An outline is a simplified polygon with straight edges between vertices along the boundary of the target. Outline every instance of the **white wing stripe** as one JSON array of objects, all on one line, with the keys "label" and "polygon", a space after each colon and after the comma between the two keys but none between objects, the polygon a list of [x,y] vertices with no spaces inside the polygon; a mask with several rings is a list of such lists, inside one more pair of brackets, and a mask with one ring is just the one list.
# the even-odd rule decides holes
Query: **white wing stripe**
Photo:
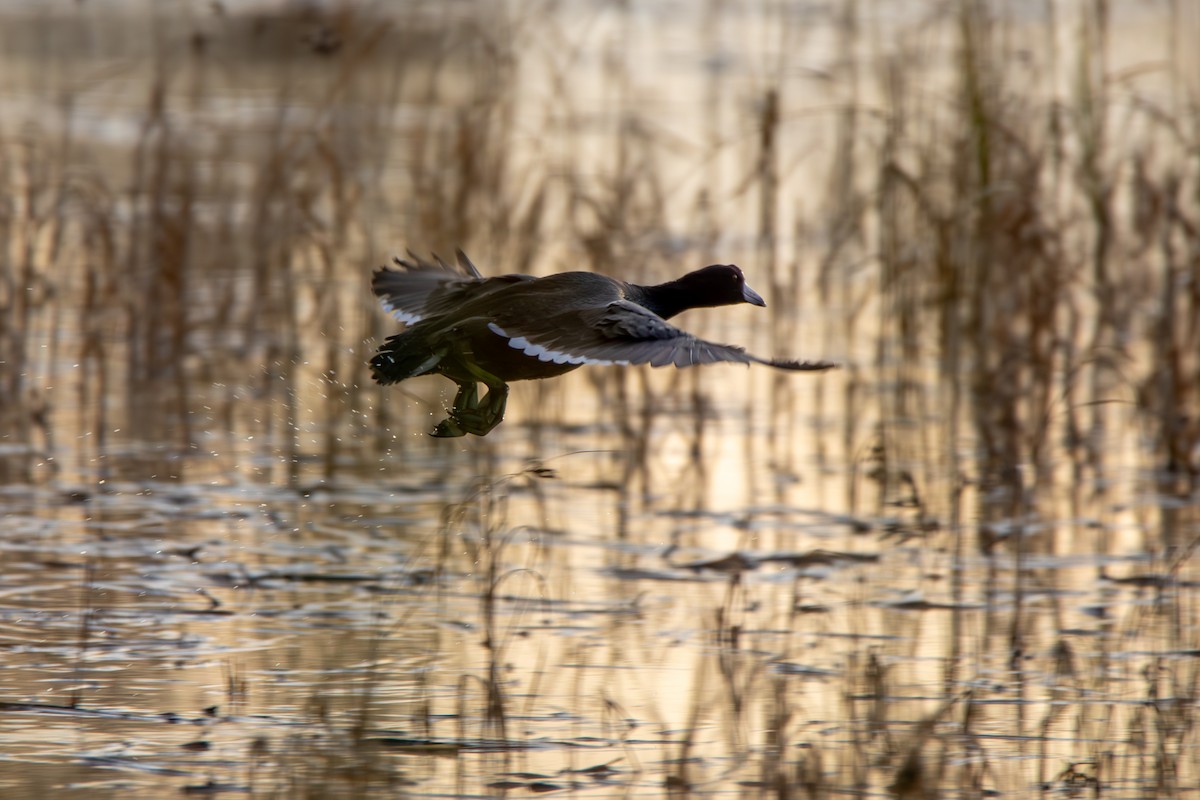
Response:
[{"label": "white wing stripe", "polygon": [[541,361],[547,363],[580,365],[585,364],[606,366],[615,364],[628,365],[629,361],[618,361],[588,357],[552,349],[542,345],[531,342],[524,337],[512,337],[495,323],[488,323],[489,330],[508,340],[509,346]]},{"label": "white wing stripe", "polygon": [[409,311],[407,311],[395,305],[389,300],[383,298],[380,303],[386,311],[397,320],[406,324],[414,324],[422,319],[422,315]]}]

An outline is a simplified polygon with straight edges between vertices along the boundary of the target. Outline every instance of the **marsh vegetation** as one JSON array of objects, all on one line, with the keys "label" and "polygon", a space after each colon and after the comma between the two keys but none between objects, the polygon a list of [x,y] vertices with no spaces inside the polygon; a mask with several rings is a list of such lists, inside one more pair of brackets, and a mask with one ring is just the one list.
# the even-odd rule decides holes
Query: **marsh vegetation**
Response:
[{"label": "marsh vegetation", "polygon": [[[228,793],[267,797],[519,796],[762,797],[1197,796],[1200,682],[1200,97],[1199,12],[1189,4],[1117,2],[645,3],[198,4],[164,14],[92,3],[9,4],[0,13],[0,649],[0,790],[7,796],[146,797]],[[838,360],[844,368],[818,377],[721,366],[677,372],[599,367],[513,388],[505,422],[485,439],[436,440],[425,435],[452,397],[436,378],[385,390],[371,384],[365,362],[395,326],[372,303],[370,271],[406,248],[449,255],[462,246],[488,274],[586,269],[649,284],[709,263],[739,263],[768,308],[686,315],[689,330],[766,355]]]}]

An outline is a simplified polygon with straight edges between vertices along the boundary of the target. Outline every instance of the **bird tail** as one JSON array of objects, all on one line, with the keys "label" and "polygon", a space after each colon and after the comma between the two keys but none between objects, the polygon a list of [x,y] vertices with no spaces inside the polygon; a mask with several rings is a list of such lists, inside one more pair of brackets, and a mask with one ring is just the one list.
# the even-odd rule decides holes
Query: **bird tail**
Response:
[{"label": "bird tail", "polygon": [[388,338],[370,361],[373,380],[382,385],[388,385],[400,382],[406,379],[430,372],[440,362],[440,357],[427,347],[418,344],[409,329]]}]

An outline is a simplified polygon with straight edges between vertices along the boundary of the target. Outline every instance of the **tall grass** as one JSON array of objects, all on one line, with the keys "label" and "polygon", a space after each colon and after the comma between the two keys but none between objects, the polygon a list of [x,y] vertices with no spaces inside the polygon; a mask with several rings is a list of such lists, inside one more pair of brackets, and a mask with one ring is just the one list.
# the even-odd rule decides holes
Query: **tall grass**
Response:
[{"label": "tall grass", "polygon": [[[1104,421],[1113,401],[1137,403],[1168,471],[1189,476],[1197,470],[1194,258],[1195,238],[1194,86],[1177,79],[1169,98],[1110,72],[1111,16],[1106,3],[1084,5],[1078,17],[1008,18],[1004,6],[975,0],[957,5],[952,26],[925,22],[884,37],[852,3],[833,22],[843,51],[874,47],[836,72],[824,141],[831,147],[819,202],[784,221],[802,187],[789,163],[799,89],[773,76],[790,65],[766,60],[765,80],[753,96],[728,99],[726,84],[714,78],[696,107],[708,126],[704,180],[679,182],[671,131],[642,110],[629,18],[613,34],[600,91],[612,116],[597,151],[591,120],[572,96],[571,28],[499,11],[485,25],[466,25],[415,4],[403,26],[354,6],[323,15],[250,19],[228,14],[182,23],[156,17],[145,23],[147,47],[95,79],[77,64],[125,43],[122,23],[67,15],[24,18],[22,32],[49,52],[80,36],[92,49],[71,59],[52,119],[4,131],[4,336],[6,415],[24,447],[53,434],[47,394],[66,358],[98,436],[135,418],[144,437],[191,449],[208,420],[236,418],[237,397],[197,397],[231,376],[259,372],[255,395],[284,403],[285,415],[258,423],[297,461],[318,450],[333,473],[344,443],[335,420],[349,419],[358,434],[414,422],[361,390],[361,342],[386,334],[386,320],[365,315],[359,278],[383,253],[407,244],[438,250],[476,246],[502,269],[537,269],[569,259],[614,275],[658,279],[679,270],[675,240],[715,259],[722,214],[743,195],[720,164],[745,154],[739,179],[753,184],[753,270],[765,276],[773,306],[802,309],[809,294],[844,310],[845,329],[824,343],[832,350],[856,345],[863,304],[880,304],[878,358],[900,387],[880,414],[889,421],[942,413],[925,395],[926,375],[913,370],[930,351],[946,381],[951,424],[968,423],[980,446],[979,486],[1004,490],[1008,505],[987,513],[1016,516],[1029,501],[1020,488],[1052,477],[1048,444],[1064,437],[1080,469],[1102,482]],[[136,122],[129,138],[102,146],[89,135],[96,94],[110,99],[114,122]],[[721,116],[727,102],[753,102],[757,112],[736,144]],[[785,379],[772,393],[786,443],[798,415]],[[653,407],[656,384],[622,371],[623,395]],[[773,348],[795,348],[797,315],[773,315]],[[260,104],[231,115],[227,98],[246,74]],[[546,66],[549,74],[542,97],[520,95],[521,70]],[[853,278],[874,257],[879,294],[872,299]],[[930,447],[887,424],[890,447]],[[323,375],[319,404],[294,386]],[[685,374],[696,410],[706,402],[694,372]],[[298,433],[311,423],[323,433],[315,446]],[[846,429],[844,446],[858,449],[862,432]],[[947,56],[925,64],[916,57],[927,49]],[[845,400],[860,404],[853,374]],[[541,45],[546,32],[565,52]]]},{"label": "tall grass", "polygon": [[[110,19],[81,7],[18,17],[3,35],[16,76],[52,62],[28,81],[55,101],[0,126],[0,483],[60,476],[184,478],[198,461],[240,453],[234,467],[294,487],[402,465],[429,450],[427,414],[441,396],[367,386],[364,359],[393,324],[371,308],[366,276],[395,249],[465,250],[493,273],[581,267],[648,283],[709,261],[739,261],[765,282],[772,311],[764,345],[782,354],[847,356],[847,370],[828,380],[813,414],[798,401],[794,376],[773,376],[764,399],[744,392],[732,415],[749,432],[761,420],[770,437],[744,436],[744,461],[786,477],[813,471],[795,458],[804,437],[817,438],[824,465],[849,471],[847,507],[951,553],[949,627],[941,696],[907,700],[886,657],[866,649],[846,667],[841,690],[848,724],[838,748],[810,743],[789,685],[741,637],[748,592],[735,576],[705,625],[713,631],[666,786],[683,790],[695,779],[691,756],[712,697],[719,696],[729,750],[760,757],[758,780],[778,796],[831,794],[831,784],[928,797],[949,785],[987,791],[1010,779],[977,744],[981,724],[1005,725],[1028,745],[1043,780],[1070,788],[1121,778],[1179,793],[1200,671],[1176,664],[1135,675],[1101,645],[1032,652],[1029,643],[1048,612],[1033,554],[1059,552],[1062,543],[1040,523],[1064,494],[1077,510],[1099,508],[1098,549],[1106,551],[1112,481],[1137,453],[1165,494],[1193,497],[1200,463],[1200,97],[1182,46],[1149,67],[1122,59],[1122,27],[1163,13],[1161,28],[1186,32],[1196,19],[1181,5],[1138,11],[1104,1],[1016,10],[1007,3],[967,0],[952,4],[841,4],[825,19],[837,54],[828,70],[813,68],[797,20],[770,9],[762,50],[717,58],[731,7],[714,1],[696,19],[715,53],[686,91],[665,98],[642,80],[645,34],[632,3],[592,27],[548,9],[477,8],[473,17],[414,2],[393,19],[374,6],[348,4],[323,13]],[[610,444],[622,534],[646,508],[700,509],[710,502],[714,418],[730,413],[721,382],[700,372],[595,371],[531,388],[495,440],[538,457],[571,433],[581,383],[593,399],[585,432]],[[1193,602],[1171,589],[1195,548],[1195,508],[1161,508],[1143,535],[1158,564],[1155,611],[1124,624],[1147,626],[1169,652],[1194,651]],[[490,483],[475,521],[488,674],[463,685],[462,700],[483,705],[486,736],[508,737],[511,700],[499,675],[507,641],[494,625],[505,533],[483,517],[504,503]],[[1136,708],[1106,702],[1102,715],[1031,702],[1071,703],[1101,690],[1110,670],[1138,689]],[[961,690],[983,665],[1000,670],[1014,710],[1000,712]],[[499,456],[490,443],[471,443],[466,462],[442,449],[444,478],[494,473]],[[1046,743],[1063,726],[1080,741],[1121,741],[1064,768]],[[669,435],[683,442],[686,463],[663,482],[654,466]],[[983,590],[963,584],[972,558],[988,563]],[[798,636],[809,622],[793,608],[774,621]],[[823,310],[835,319],[814,336],[806,324]],[[829,436],[819,420],[836,412],[841,429]]]}]

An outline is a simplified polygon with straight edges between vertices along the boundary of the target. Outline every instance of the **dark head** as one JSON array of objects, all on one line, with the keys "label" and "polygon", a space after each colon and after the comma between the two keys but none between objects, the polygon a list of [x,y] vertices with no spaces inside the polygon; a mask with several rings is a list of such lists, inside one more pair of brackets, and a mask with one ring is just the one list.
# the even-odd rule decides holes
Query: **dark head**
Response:
[{"label": "dark head", "polygon": [[634,287],[636,294],[633,299],[665,319],[691,308],[712,307],[744,303],[765,307],[764,299],[746,284],[742,271],[736,265],[712,265],[690,273],[676,280],[655,286],[643,287]]},{"label": "dark head", "polygon": [[712,265],[690,273],[675,282],[693,298],[692,307],[710,307],[735,304],[743,302],[765,307],[765,302],[761,296],[747,285],[743,274],[739,267],[731,265]]}]

